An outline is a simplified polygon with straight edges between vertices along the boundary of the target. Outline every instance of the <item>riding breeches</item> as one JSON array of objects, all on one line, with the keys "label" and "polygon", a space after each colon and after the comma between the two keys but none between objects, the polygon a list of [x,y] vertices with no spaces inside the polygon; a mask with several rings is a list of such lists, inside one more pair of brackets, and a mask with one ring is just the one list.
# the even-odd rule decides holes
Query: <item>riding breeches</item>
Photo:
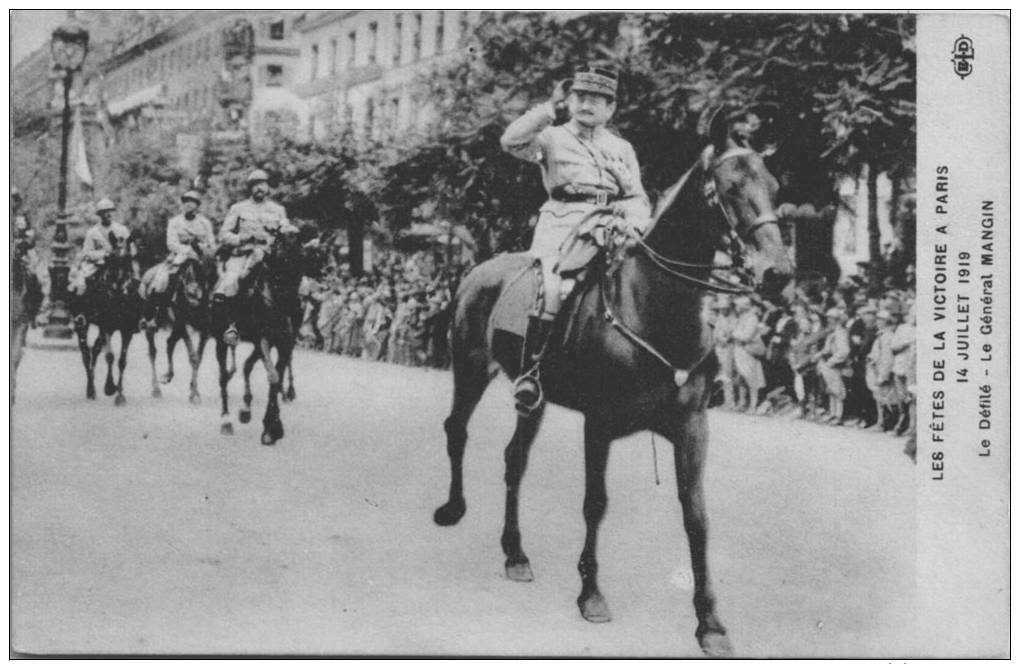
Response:
[{"label": "riding breeches", "polygon": [[214,294],[229,298],[237,297],[240,289],[240,283],[249,276],[254,268],[262,259],[264,255],[261,251],[255,251],[246,255],[232,256],[225,261],[221,274],[214,290]]}]

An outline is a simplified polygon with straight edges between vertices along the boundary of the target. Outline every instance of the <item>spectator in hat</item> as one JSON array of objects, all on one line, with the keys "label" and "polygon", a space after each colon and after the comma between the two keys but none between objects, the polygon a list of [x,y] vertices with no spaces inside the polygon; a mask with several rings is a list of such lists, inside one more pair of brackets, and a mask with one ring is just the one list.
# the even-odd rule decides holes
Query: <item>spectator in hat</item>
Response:
[{"label": "spectator in hat", "polygon": [[842,424],[844,419],[844,404],[846,396],[846,386],[843,377],[849,377],[850,371],[848,362],[850,353],[849,336],[845,324],[845,312],[842,308],[832,307],[826,313],[828,334],[820,354],[819,371],[824,381],[829,400],[829,405],[827,423]]},{"label": "spectator in hat", "polygon": [[876,404],[878,423],[883,431],[889,431],[894,427],[899,418],[898,404],[893,395],[892,374],[893,357],[892,350],[892,338],[896,324],[889,309],[884,306],[876,312],[877,331],[866,360],[866,378],[868,389]]},{"label": "spectator in hat", "polygon": [[736,320],[732,335],[734,343],[734,364],[738,378],[736,392],[737,410],[753,410],[757,407],[761,391],[765,384],[761,360],[766,350],[761,337],[760,318],[749,297],[741,295],[734,300]]},{"label": "spectator in hat", "polygon": [[909,389],[911,379],[915,374],[915,366],[916,361],[915,350],[916,337],[915,314],[915,308],[911,306],[893,334],[891,342],[891,349],[893,356],[892,372],[893,376],[894,392],[900,407],[900,417],[895,430],[896,435],[901,435],[907,432],[911,425],[911,408],[913,400],[913,395]]}]

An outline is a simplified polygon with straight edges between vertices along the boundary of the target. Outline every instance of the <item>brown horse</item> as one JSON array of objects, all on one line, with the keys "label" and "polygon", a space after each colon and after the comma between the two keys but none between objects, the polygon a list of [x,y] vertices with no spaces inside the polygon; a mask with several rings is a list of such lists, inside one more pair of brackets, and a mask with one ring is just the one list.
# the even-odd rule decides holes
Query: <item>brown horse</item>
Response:
[{"label": "brown horse", "polygon": [[[210,335],[209,301],[217,273],[214,255],[199,254],[199,258],[186,261],[182,266],[168,293],[163,295],[147,293],[146,299],[161,298],[163,300],[148,303],[152,310],[163,312],[171,330],[166,342],[167,370],[160,378],[157,374],[156,363],[155,327],[146,327],[146,334],[151,370],[152,397],[162,396],[160,384],[169,384],[175,376],[173,360],[174,351],[178,341],[184,340],[191,369],[191,378],[189,386],[189,401],[193,404],[199,404],[201,400],[198,388],[198,375],[206,344]],[[194,242],[196,252],[201,252],[197,242]]]},{"label": "brown horse", "polygon": [[[713,275],[711,263],[716,249],[727,242],[731,250],[746,241],[754,246],[757,271],[767,289],[778,295],[792,275],[792,264],[783,245],[775,211],[776,182],[761,157],[733,132],[737,120],[719,115],[709,131],[711,139],[700,160],[661,200],[655,224],[642,242],[617,252],[606,265],[596,264],[554,333],[541,367],[547,400],[583,412],[586,486],[583,508],[587,534],[578,567],[582,584],[578,605],[585,620],[607,622],[611,614],[597,584],[596,544],[598,528],[607,507],[605,476],[610,442],[640,430],[652,430],[673,442],[679,499],[682,505],[695,582],[694,603],[698,624],[695,635],[706,654],[726,656],[732,651],[725,629],[717,616],[707,561],[707,521],[702,478],[708,440],[706,409],[717,364],[710,335],[700,316],[705,290],[740,291]],[[505,286],[533,261],[529,256],[517,254],[497,257],[476,267],[464,280],[456,295],[452,339],[454,394],[451,412],[445,423],[451,478],[448,501],[433,516],[439,525],[456,524],[465,513],[462,468],[469,419],[499,364],[512,379],[520,369],[520,338],[494,334],[489,321],[495,303]],[[533,579],[518,527],[518,493],[530,446],[542,421],[542,408],[529,415],[518,414],[516,430],[505,451],[506,510],[502,540],[507,576],[516,581]]]},{"label": "brown horse", "polygon": [[[134,272],[131,259],[135,244],[135,231],[127,239],[120,241],[111,231],[109,238],[113,250],[93,279],[86,295],[72,300],[72,311],[75,315],[74,324],[80,350],[87,377],[86,394],[87,399],[95,399],[96,393],[94,384],[95,368],[100,354],[104,352],[107,365],[107,374],[104,386],[104,395],[115,396],[115,404],[119,406],[127,403],[123,391],[123,381],[129,345],[140,324],[143,303],[139,291],[139,281]],[[118,362],[118,379],[113,381],[113,363],[115,355],[111,343],[114,332],[119,332],[121,341]],[[89,325],[96,325],[99,333],[91,349],[88,344]]]}]

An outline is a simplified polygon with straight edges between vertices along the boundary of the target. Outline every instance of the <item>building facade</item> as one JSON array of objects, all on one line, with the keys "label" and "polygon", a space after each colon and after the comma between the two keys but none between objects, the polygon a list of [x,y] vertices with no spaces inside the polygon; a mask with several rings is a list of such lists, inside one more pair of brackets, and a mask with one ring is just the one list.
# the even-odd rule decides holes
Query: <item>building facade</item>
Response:
[{"label": "building facade", "polygon": [[289,84],[300,61],[300,53],[292,30],[295,13],[283,11],[193,11],[170,27],[103,62],[95,84],[101,104],[116,132],[148,122],[206,130],[242,130],[255,134],[268,113],[300,117],[300,101],[290,90]]},{"label": "building facade", "polygon": [[427,120],[428,107],[419,78],[447,57],[463,48],[471,27],[479,18],[481,12],[461,10],[408,10],[334,11],[308,13],[294,24],[302,54],[293,91],[305,102],[300,129],[309,137],[323,136],[331,122],[380,139],[419,126]]}]

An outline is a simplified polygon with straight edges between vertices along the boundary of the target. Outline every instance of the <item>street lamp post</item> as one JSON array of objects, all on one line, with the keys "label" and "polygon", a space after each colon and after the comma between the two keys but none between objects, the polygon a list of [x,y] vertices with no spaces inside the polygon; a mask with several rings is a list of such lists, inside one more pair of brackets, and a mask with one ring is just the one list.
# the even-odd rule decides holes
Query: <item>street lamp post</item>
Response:
[{"label": "street lamp post", "polygon": [[67,22],[54,30],[51,37],[51,53],[55,68],[62,76],[63,97],[61,133],[61,152],[58,195],[58,215],[51,250],[51,294],[52,308],[44,336],[52,338],[68,338],[73,334],[68,324],[70,319],[67,302],[70,245],[68,234],[67,190],[69,139],[71,127],[71,112],[70,95],[74,74],[81,69],[88,51],[89,34],[85,27],[74,18],[72,11]]}]

